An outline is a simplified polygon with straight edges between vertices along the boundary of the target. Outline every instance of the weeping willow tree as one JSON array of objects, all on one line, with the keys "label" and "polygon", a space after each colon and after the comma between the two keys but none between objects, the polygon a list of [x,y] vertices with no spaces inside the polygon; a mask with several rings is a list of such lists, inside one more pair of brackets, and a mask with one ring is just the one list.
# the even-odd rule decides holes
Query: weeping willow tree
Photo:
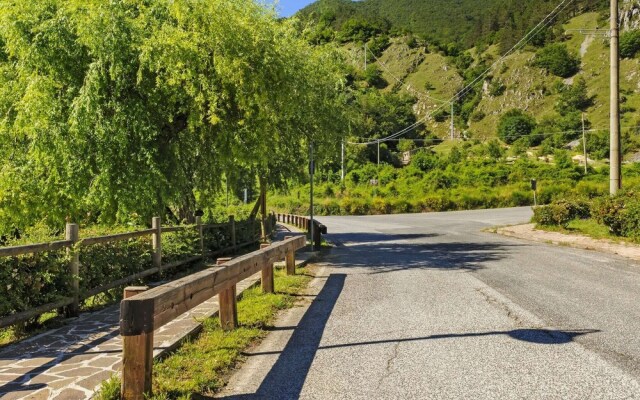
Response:
[{"label": "weeping willow tree", "polygon": [[265,184],[280,186],[305,168],[309,141],[327,153],[334,153],[345,124],[342,95],[341,60],[334,49],[311,47],[300,37],[292,22],[278,20],[274,12],[251,0],[40,0],[36,2],[0,0],[0,233],[43,221],[57,227],[66,219],[104,223],[147,222],[152,215],[162,215],[168,210],[182,219],[207,206],[221,188],[222,176],[233,170],[260,178]]}]

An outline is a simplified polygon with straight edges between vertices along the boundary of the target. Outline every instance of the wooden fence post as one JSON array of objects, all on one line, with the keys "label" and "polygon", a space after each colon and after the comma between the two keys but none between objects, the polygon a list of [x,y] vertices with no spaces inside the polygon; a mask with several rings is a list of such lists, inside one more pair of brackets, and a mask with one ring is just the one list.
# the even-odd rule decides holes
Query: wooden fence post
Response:
[{"label": "wooden fence post", "polygon": [[[273,263],[269,263],[269,264],[263,267],[261,274],[261,284],[263,293],[274,293],[275,291],[274,274]],[[267,248],[271,244],[261,244],[261,249]]]},{"label": "wooden fence post", "polygon": [[[238,325],[237,310],[236,286],[235,284],[219,293],[219,317],[221,326],[223,330],[228,331],[235,329]],[[221,265],[231,260],[231,258],[218,258],[216,264]]]},{"label": "wooden fence post", "polygon": [[77,317],[79,314],[79,274],[80,262],[79,258],[80,256],[79,249],[75,247],[79,240],[79,226],[76,224],[66,224],[65,233],[65,239],[72,242],[71,247],[67,249],[67,253],[70,257],[69,266],[69,272],[71,275],[71,286],[73,302],[66,310],[67,317]]},{"label": "wooden fence post", "polygon": [[230,233],[232,248],[234,248],[235,250],[236,244],[236,229],[235,218],[232,214],[228,217],[229,221]]},{"label": "wooden fence post", "polygon": [[199,236],[199,238],[200,254],[204,256],[205,252],[204,251],[204,241],[203,232],[202,217],[200,216],[196,216],[195,220],[196,226]]},{"label": "wooden fence post", "polygon": [[[287,275],[291,276],[296,274],[295,267],[295,251],[293,250],[289,250],[291,251],[287,251],[285,256],[285,260]],[[285,236],[285,240],[293,238],[293,236]]]},{"label": "wooden fence post", "polygon": [[[122,383],[121,384],[121,396],[123,400],[143,400],[151,394],[152,388],[153,346],[153,329],[151,332],[143,333],[133,336],[123,335]],[[146,291],[149,287],[127,287],[124,291],[124,299],[129,298]],[[146,318],[150,316],[139,316],[139,318]],[[153,314],[149,317],[153,320]]]},{"label": "wooden fence post", "polygon": [[152,222],[152,229],[156,230],[152,235],[153,256],[153,266],[160,269],[162,265],[162,254],[161,231],[161,217],[153,217]]}]

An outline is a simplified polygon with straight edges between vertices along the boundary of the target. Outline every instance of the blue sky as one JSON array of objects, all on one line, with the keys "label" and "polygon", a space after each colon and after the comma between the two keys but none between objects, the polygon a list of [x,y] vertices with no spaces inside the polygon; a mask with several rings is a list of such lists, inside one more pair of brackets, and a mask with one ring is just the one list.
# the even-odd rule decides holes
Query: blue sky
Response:
[{"label": "blue sky", "polygon": [[283,17],[287,17],[293,15],[295,12],[309,4],[314,2],[316,0],[278,0],[278,8],[279,14]]}]

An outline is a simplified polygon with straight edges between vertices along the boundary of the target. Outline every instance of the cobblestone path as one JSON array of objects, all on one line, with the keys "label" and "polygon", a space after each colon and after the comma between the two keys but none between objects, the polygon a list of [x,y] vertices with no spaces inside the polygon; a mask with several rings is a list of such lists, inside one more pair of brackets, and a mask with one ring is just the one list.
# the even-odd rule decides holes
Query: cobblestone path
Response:
[{"label": "cobblestone path", "polygon": [[[41,399],[74,400],[91,398],[103,381],[118,373],[121,363],[121,338],[119,334],[119,305],[115,305],[97,312],[86,313],[63,327],[43,333],[0,350],[0,398],[4,400],[25,399]],[[154,335],[154,353],[156,357],[164,352],[172,350],[187,336],[200,329],[200,321],[218,313],[218,295],[209,300],[156,331]],[[237,285],[238,294],[259,282],[260,272]],[[310,258],[308,254],[297,254],[296,265],[304,263]]]}]

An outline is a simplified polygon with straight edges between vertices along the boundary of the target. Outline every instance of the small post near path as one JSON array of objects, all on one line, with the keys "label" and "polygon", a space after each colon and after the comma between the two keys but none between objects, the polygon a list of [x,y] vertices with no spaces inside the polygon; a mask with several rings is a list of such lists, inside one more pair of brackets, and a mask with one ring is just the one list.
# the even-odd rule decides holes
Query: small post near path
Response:
[{"label": "small post near path", "polygon": [[[223,290],[219,294],[219,317],[221,326],[223,330],[228,331],[235,329],[238,325],[237,311],[236,286],[234,283],[233,285]],[[216,264],[220,266],[232,260],[232,258],[217,258]]]},{"label": "small post near path", "polygon": [[[275,293],[274,272],[273,263],[268,263],[264,267],[261,272],[261,285],[263,293]],[[261,249],[269,248],[270,244],[261,244]]]}]

